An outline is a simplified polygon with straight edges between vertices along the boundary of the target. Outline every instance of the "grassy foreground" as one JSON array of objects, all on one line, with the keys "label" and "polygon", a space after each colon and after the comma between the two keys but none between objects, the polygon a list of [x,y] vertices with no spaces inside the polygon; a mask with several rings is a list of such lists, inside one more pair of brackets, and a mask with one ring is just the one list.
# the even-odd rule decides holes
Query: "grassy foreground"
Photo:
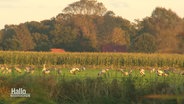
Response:
[{"label": "grassy foreground", "polygon": [[[70,74],[68,69],[62,69],[62,74],[59,75],[53,72],[48,75],[43,75],[39,70],[33,74],[21,73],[13,73],[5,75],[0,74],[0,104],[183,104],[184,98],[184,76],[172,73],[166,77],[162,76],[158,76],[154,73],[149,73],[149,71],[146,71],[146,75],[144,76],[139,75],[139,71],[133,71],[131,75],[127,76],[123,75],[115,70],[111,70],[107,73],[99,77],[97,75],[100,70],[88,69],[84,71],[76,73],[76,75]],[[27,90],[27,92],[31,94],[31,98],[10,98],[10,88],[23,88]]]},{"label": "grassy foreground", "polygon": [[[0,64],[8,67],[13,72],[3,74],[4,71],[0,71],[0,104],[184,104],[184,75],[180,74],[184,67],[184,55],[178,54],[149,54],[117,53],[64,53],[34,52],[22,52],[0,51]],[[145,76],[141,76],[138,69],[142,68],[147,69],[154,68],[158,68],[160,67],[171,67],[179,69],[179,73],[169,73],[168,76],[159,76],[155,73],[150,73],[150,70],[145,70]],[[11,88],[24,88],[27,92],[31,94],[31,98],[14,98],[10,97]],[[60,75],[54,71],[48,74],[43,74],[41,70],[42,70],[43,64],[47,64],[48,67],[57,66],[61,68],[62,72]],[[77,72],[75,76],[68,71],[73,67],[80,67],[85,65],[86,69],[85,71]],[[25,67],[31,65],[36,66],[33,74],[24,72]],[[124,68],[128,71],[132,70],[131,75],[126,76],[116,70],[121,68]],[[98,74],[102,68],[107,68],[112,69],[99,77]],[[15,66],[22,66],[22,72],[15,72]]]}]

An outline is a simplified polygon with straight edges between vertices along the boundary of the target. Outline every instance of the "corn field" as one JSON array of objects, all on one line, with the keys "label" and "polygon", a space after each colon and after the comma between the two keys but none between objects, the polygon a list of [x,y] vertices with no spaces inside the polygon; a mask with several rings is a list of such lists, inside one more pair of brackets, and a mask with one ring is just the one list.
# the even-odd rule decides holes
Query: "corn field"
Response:
[{"label": "corn field", "polygon": [[180,54],[153,54],[133,53],[61,53],[41,52],[23,52],[13,51],[15,52],[9,51],[1,51],[0,54],[0,64],[6,64],[17,65],[15,64],[24,65],[43,65],[44,63],[52,65],[67,65],[72,66],[76,65],[95,66],[105,67],[109,66],[113,67],[130,66],[146,66],[161,67],[165,66],[176,67],[180,67],[180,68],[184,67],[184,55]]},{"label": "corn field", "polygon": [[[38,52],[0,51],[0,73],[0,104],[37,104],[41,102],[43,104],[184,104],[184,70],[174,70],[177,69],[184,69],[184,55],[180,54],[154,54],[132,53],[68,53],[70,52],[62,53]],[[31,98],[10,98],[10,88],[24,88],[31,94]],[[75,70],[78,68],[80,70]],[[148,68],[149,70],[145,70]]]}]

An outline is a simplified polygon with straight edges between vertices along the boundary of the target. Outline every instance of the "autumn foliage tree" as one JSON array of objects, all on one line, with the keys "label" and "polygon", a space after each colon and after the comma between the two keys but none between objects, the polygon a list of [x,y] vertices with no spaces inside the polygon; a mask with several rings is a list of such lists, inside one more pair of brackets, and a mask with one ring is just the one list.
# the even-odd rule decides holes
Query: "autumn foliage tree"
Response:
[{"label": "autumn foliage tree", "polygon": [[65,8],[64,8],[63,12],[66,14],[74,14],[89,15],[99,15],[101,16],[105,14],[106,10],[107,10],[103,4],[104,3],[97,2],[97,0],[82,0],[75,2],[71,4]]},{"label": "autumn foliage tree", "polygon": [[10,26],[6,26],[4,30],[3,29],[4,33],[4,34],[2,46],[4,50],[25,50],[23,51],[33,50],[34,48],[34,43],[32,39],[32,37],[29,31],[25,25],[21,24],[18,26],[13,26],[15,25]]},{"label": "autumn foliage tree", "polygon": [[147,17],[143,19],[144,20],[140,22],[141,24],[141,28],[139,32],[141,33],[146,32],[151,34],[156,38],[157,50],[159,52],[174,52],[178,51],[178,41],[177,37],[182,30],[182,20],[176,13],[171,10],[168,10],[164,8],[158,7],[152,12],[152,13],[151,17]]},{"label": "autumn foliage tree", "polygon": [[111,40],[111,43],[117,45],[123,46],[124,45],[125,46],[129,44],[130,40],[128,39],[130,39],[125,33],[125,31],[120,28],[114,28],[110,36],[110,39],[108,40]]},{"label": "autumn foliage tree", "polygon": [[160,7],[155,8],[150,16],[143,18],[143,20],[136,20],[135,22],[131,22],[128,20],[116,15],[113,11],[107,10],[105,6],[101,2],[97,2],[97,0],[80,0],[69,4],[65,9],[64,7],[63,12],[58,14],[57,16],[47,20],[39,21],[41,22],[33,21],[24,23],[17,25],[6,25],[4,29],[0,30],[0,50],[8,50],[31,51],[50,51],[51,48],[61,48],[67,51],[78,52],[101,52],[103,47],[111,46],[111,48],[118,47],[122,47],[126,46],[126,51],[133,52],[142,52],[151,53],[155,52],[164,53],[184,53],[184,20],[171,10],[166,8]]},{"label": "autumn foliage tree", "polygon": [[148,33],[145,33],[141,34],[135,38],[131,46],[133,52],[141,52],[150,53],[154,53],[156,50],[157,49],[156,44],[156,40],[154,36]]}]

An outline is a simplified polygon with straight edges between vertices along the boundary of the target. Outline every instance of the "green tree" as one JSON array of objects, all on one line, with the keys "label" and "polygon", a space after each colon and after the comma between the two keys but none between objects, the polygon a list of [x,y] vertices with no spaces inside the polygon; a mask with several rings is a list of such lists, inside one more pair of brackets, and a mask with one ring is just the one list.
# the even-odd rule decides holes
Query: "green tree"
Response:
[{"label": "green tree", "polygon": [[[27,51],[32,50],[34,49],[34,45],[35,45],[33,41],[30,33],[26,26],[23,24],[21,24],[17,26],[14,25],[6,26],[5,27],[3,41],[3,49],[6,50],[20,50]],[[13,46],[10,46],[11,45]]]},{"label": "green tree", "polygon": [[11,38],[4,40],[4,41],[2,45],[4,50],[11,50],[12,51],[17,50],[21,50],[21,45],[20,41],[15,38]]},{"label": "green tree", "polygon": [[35,44],[34,50],[37,51],[50,51],[51,45],[47,35],[38,33],[34,33],[32,34],[33,40]]},{"label": "green tree", "polygon": [[21,50],[27,51],[32,50],[34,49],[34,45],[35,45],[33,41],[32,37],[28,29],[25,25],[21,24],[15,28],[14,27],[15,34],[16,32],[15,36],[18,41],[19,39],[19,41],[21,45]]},{"label": "green tree", "polygon": [[3,45],[3,34],[4,34],[3,30],[0,30],[0,50],[3,50],[2,43]]},{"label": "green tree", "polygon": [[[179,43],[179,47],[178,48],[179,48],[179,50],[178,53],[184,53],[184,28],[183,31],[177,36],[178,40],[180,41],[178,42]],[[184,24],[183,24],[184,25]],[[184,27],[184,26],[183,27]]]},{"label": "green tree", "polygon": [[70,26],[65,25],[67,26],[65,26],[55,25],[55,29],[51,32],[52,37],[51,35],[51,42],[53,46],[51,47],[58,48],[62,48],[68,51],[75,51],[76,44],[75,46],[75,44],[77,40],[77,35],[79,34],[79,30],[76,28],[75,27],[73,28]]},{"label": "green tree", "polygon": [[132,43],[131,47],[134,52],[139,52],[152,53],[156,51],[156,42],[155,37],[148,33],[144,33],[136,37],[134,41],[133,40],[133,45]]}]

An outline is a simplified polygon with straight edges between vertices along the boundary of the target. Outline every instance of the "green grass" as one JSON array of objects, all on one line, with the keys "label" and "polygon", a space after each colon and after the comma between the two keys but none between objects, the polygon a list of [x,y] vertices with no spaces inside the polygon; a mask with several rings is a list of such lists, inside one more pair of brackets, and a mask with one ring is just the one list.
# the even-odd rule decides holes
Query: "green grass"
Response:
[{"label": "green grass", "polygon": [[[176,73],[170,73],[168,77],[158,76],[155,72],[154,74],[147,70],[145,76],[141,76],[138,69],[142,68],[147,69],[151,67],[156,67],[154,68],[170,66],[168,67],[174,67],[180,71],[184,68],[184,55],[178,54],[145,54],[137,53],[139,54],[129,53],[64,53],[60,54],[45,52],[20,52],[4,51],[0,51],[0,64],[4,65],[5,63],[8,67],[13,69],[12,73],[6,74],[0,73],[0,104],[184,104],[183,100],[184,88],[184,76]],[[11,88],[22,88],[26,89],[28,93],[32,93],[30,98],[13,98],[9,97]],[[14,65],[19,65],[24,70],[25,66],[31,65],[35,65],[35,74],[30,74],[23,72],[19,73],[14,70]],[[44,75],[41,70],[43,64],[47,64],[46,67],[51,67],[55,66],[62,69],[62,74],[57,74],[57,72],[53,71],[48,75]],[[81,67],[85,66],[87,70],[76,73],[76,75],[70,74],[69,71],[72,67]],[[119,68],[123,68],[128,71],[133,70],[132,74],[129,76],[122,75],[117,69],[121,69]],[[98,74],[103,68],[113,69],[103,75],[99,77]]]},{"label": "green grass", "polygon": [[[41,69],[37,69],[35,73],[33,74],[20,73],[14,72],[10,74],[4,75],[0,74],[0,104],[60,104],[118,104],[182,104],[183,99],[181,96],[184,92],[184,76],[178,74],[170,73],[170,75],[166,77],[157,76],[156,74],[152,74],[147,69],[145,77],[140,75],[138,70],[134,70],[130,76],[123,76],[120,72],[115,70],[111,70],[107,73],[98,78],[97,74],[102,69],[93,69],[87,68],[87,70],[79,72],[74,75],[69,73],[69,69],[64,68],[61,75],[59,75],[55,72],[51,72],[51,74],[47,75],[42,75]],[[10,98],[9,96],[11,88],[26,88],[27,92],[31,93],[31,98]],[[160,99],[150,98],[145,98],[149,95],[158,95],[158,96],[162,95]],[[175,98],[170,97],[170,99],[163,99],[165,95],[173,95]]]}]

